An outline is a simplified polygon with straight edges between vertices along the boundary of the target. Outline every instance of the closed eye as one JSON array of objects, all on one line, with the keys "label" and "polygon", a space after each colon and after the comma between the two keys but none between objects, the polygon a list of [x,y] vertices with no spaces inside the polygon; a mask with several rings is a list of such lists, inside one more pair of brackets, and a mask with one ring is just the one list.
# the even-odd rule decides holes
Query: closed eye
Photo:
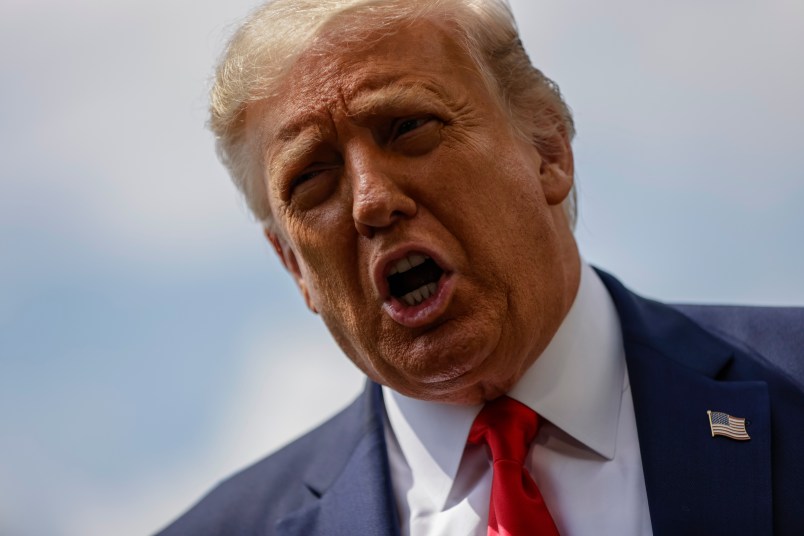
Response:
[{"label": "closed eye", "polygon": [[438,146],[441,140],[441,131],[444,123],[436,117],[431,115],[423,115],[423,116],[404,118],[394,122],[391,135],[388,141],[389,145],[395,152],[409,156],[421,156],[427,154]]},{"label": "closed eye", "polygon": [[332,195],[337,188],[339,163],[316,163],[305,168],[297,175],[292,178],[288,186],[287,197],[295,208],[299,210],[308,210],[322,203]]},{"label": "closed eye", "polygon": [[320,174],[325,170],[323,169],[312,169],[301,174],[295,177],[292,181],[290,187],[291,191],[300,185],[314,178]]},{"label": "closed eye", "polygon": [[423,126],[434,119],[430,116],[423,116],[425,117],[408,118],[398,121],[394,129],[392,139],[398,138]]}]

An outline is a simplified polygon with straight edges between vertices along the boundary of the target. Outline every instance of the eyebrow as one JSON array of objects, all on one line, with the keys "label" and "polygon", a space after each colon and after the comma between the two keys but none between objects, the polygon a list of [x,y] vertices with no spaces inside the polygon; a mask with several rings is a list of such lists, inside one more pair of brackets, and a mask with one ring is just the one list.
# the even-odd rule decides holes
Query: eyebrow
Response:
[{"label": "eyebrow", "polygon": [[319,127],[311,125],[304,127],[300,125],[295,125],[282,130],[276,138],[276,150],[271,151],[268,168],[269,176],[279,176],[296,162],[312,152],[316,145],[320,143],[322,139],[321,131]]},{"label": "eyebrow", "polygon": [[429,84],[420,82],[412,84],[392,84],[359,92],[349,101],[350,117],[358,122],[364,118],[387,110],[411,108],[433,108],[436,103],[443,104],[443,94]]}]

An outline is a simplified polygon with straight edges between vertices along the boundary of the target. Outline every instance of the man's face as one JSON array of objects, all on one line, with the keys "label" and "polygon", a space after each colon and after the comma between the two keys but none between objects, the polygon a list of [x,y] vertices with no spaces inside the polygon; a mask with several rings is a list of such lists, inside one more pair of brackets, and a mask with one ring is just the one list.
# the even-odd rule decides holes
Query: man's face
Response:
[{"label": "man's face", "polygon": [[306,52],[286,78],[279,97],[255,105],[246,111],[247,131],[254,145],[265,148],[262,158],[270,204],[279,231],[270,237],[311,307],[320,314],[345,353],[371,378],[412,397],[476,404],[508,390],[550,341],[575,296],[579,270],[577,250],[560,205],[571,189],[572,161],[570,150],[556,161],[546,162],[532,145],[515,136],[507,118],[482,82],[472,62],[438,25],[421,21],[358,51],[339,40],[335,31],[326,35],[328,54]]}]

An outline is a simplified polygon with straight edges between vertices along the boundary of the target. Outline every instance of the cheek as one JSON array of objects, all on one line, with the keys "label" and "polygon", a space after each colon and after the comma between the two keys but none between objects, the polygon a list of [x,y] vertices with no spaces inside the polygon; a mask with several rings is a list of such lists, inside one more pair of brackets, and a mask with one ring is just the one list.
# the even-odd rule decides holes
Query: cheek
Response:
[{"label": "cheek", "polygon": [[344,326],[346,331],[354,331],[362,324],[356,319],[357,311],[365,308],[367,290],[371,288],[367,279],[367,269],[365,260],[361,261],[358,254],[356,235],[353,225],[333,225],[322,231],[316,226],[306,232],[297,234],[295,238],[299,253],[303,260],[305,275],[319,313],[328,324]]},{"label": "cheek", "polygon": [[325,208],[294,218],[289,218],[287,225],[290,238],[304,263],[311,283],[322,291],[332,283],[337,283],[339,277],[344,277],[357,269],[357,262],[354,256],[356,231],[342,203],[331,203]]},{"label": "cheek", "polygon": [[347,266],[350,264],[344,250],[336,247],[324,247],[322,243],[318,246],[314,245],[302,249],[302,255],[305,260],[308,281],[319,302],[319,308],[331,308],[340,304],[349,303],[345,296],[349,289],[349,280],[356,268]]}]

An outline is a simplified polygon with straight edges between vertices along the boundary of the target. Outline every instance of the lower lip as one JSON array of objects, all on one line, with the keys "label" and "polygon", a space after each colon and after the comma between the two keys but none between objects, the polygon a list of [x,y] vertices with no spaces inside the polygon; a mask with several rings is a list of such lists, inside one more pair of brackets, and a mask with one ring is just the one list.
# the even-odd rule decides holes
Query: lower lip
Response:
[{"label": "lower lip", "polygon": [[388,315],[396,322],[406,327],[413,328],[424,327],[437,321],[446,309],[453,291],[454,285],[453,278],[445,273],[440,279],[435,293],[417,305],[410,306],[394,297],[389,298],[383,306]]}]

